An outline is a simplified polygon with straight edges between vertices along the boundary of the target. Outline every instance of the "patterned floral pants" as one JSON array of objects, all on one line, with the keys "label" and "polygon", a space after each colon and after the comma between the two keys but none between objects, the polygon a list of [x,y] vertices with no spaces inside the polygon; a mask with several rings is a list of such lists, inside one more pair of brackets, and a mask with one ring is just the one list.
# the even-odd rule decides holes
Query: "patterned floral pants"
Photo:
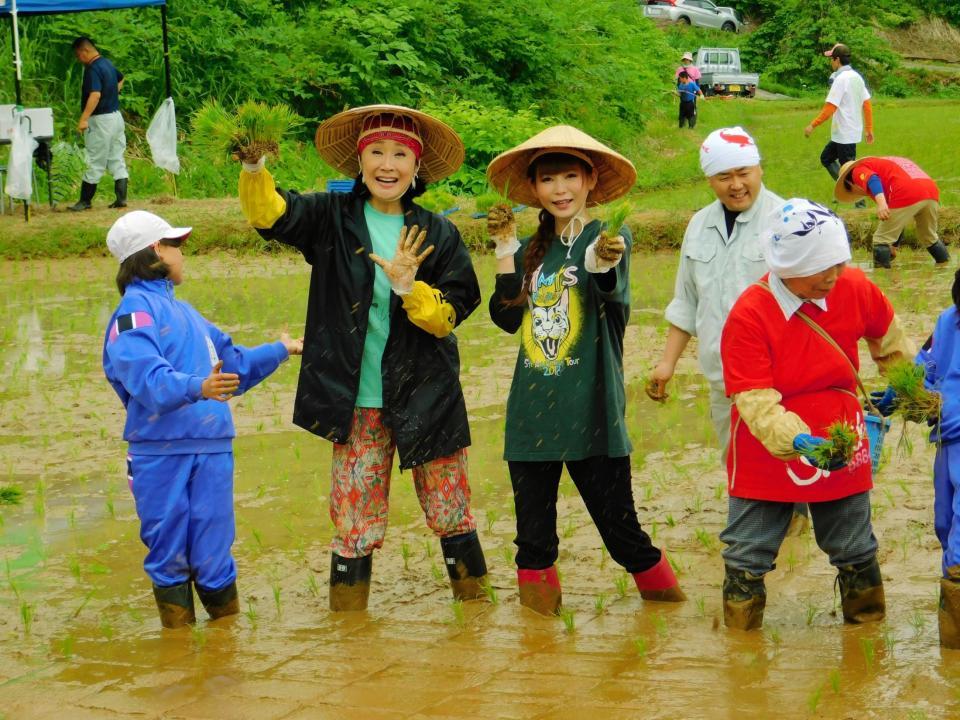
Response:
[{"label": "patterned floral pants", "polygon": [[[388,522],[388,499],[395,444],[391,431],[383,425],[381,409],[376,408],[355,408],[350,436],[345,444],[334,444],[330,501],[330,514],[337,532],[331,543],[332,551],[345,558],[364,557],[382,546]],[[476,530],[476,522],[470,510],[470,491],[467,478],[467,453],[465,447],[449,456],[433,460],[412,469],[414,486],[429,528],[440,537],[455,536]]]}]

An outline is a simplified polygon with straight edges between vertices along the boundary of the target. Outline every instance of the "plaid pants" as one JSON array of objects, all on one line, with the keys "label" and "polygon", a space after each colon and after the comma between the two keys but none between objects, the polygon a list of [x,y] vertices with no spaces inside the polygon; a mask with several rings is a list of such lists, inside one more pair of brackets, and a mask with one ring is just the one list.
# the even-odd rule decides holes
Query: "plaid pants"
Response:
[{"label": "plaid pants", "polygon": [[[382,545],[387,529],[389,491],[395,444],[391,431],[382,423],[382,411],[377,408],[355,408],[350,436],[345,444],[334,444],[330,501],[330,514],[337,532],[331,543],[332,550],[343,558],[366,557]],[[465,447],[448,456],[430,461],[412,469],[414,486],[429,528],[440,537],[455,536],[476,530],[476,522],[470,510],[470,492],[467,476],[467,453]]]},{"label": "plaid pants", "polygon": [[[794,509],[794,503],[768,501],[730,497],[728,523],[719,537],[727,546],[722,553],[726,566],[761,576],[774,569],[776,556],[786,534]],[[824,502],[809,503],[817,545],[829,556],[831,564],[837,567],[860,563],[870,559],[876,554],[878,545],[871,525],[869,492],[863,492],[845,498]]]}]

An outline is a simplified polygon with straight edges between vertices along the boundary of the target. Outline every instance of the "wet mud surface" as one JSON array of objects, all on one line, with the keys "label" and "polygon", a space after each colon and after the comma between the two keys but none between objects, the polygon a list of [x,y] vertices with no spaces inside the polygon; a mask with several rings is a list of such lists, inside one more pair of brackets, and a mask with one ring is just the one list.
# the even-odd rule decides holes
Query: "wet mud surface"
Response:
[{"label": "wet mud surface", "polygon": [[[22,487],[24,503],[0,509],[0,718],[572,718],[960,718],[960,652],[939,650],[935,617],[940,554],[932,524],[932,452],[919,428],[895,424],[872,499],[888,606],[887,621],[862,628],[842,625],[832,569],[810,533],[788,539],[770,576],[764,630],[754,633],[728,632],[722,627],[720,533],[726,512],[725,481],[712,440],[705,391],[690,347],[663,407],[647,400],[641,388],[666,335],[661,312],[671,294],[675,255],[633,257],[633,310],[626,343],[629,425],[633,444],[634,492],[642,524],[672,554],[689,601],[680,605],[643,603],[628,576],[601,549],[599,537],[569,480],[562,482],[558,526],[566,619],[538,617],[518,605],[514,571],[512,496],[501,452],[504,407],[518,342],[494,328],[483,306],[458,332],[474,444],[469,453],[474,507],[494,589],[490,602],[453,603],[437,540],[426,530],[408,473],[393,475],[389,535],[375,558],[369,611],[334,615],[327,610],[330,532],[327,502],[330,446],[290,424],[298,359],[232,404],[236,425],[236,545],[242,615],[176,631],[161,631],[147,578],[133,502],[126,485],[121,405],[101,375],[102,330],[116,302],[111,260],[7,262],[0,269],[0,484]],[[305,267],[292,257],[187,256],[186,283],[178,293],[243,344],[255,344],[301,327],[308,279]],[[926,254],[904,251],[891,273],[876,276],[918,343],[948,301],[953,272],[933,269]],[[477,259],[486,298],[493,287],[493,259]],[[862,347],[867,386],[881,386]]]}]

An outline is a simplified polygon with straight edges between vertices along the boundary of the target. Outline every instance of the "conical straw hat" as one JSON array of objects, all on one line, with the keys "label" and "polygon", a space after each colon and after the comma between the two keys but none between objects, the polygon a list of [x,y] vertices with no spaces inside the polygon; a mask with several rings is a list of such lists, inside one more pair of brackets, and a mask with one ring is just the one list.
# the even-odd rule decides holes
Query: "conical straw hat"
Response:
[{"label": "conical straw hat", "polygon": [[420,111],[398,105],[378,104],[349,109],[327,119],[316,129],[315,142],[318,153],[329,164],[347,176],[354,177],[359,173],[357,143],[364,118],[372,114],[387,113],[406,115],[414,119],[418,126],[423,145],[419,177],[425,182],[434,182],[455,173],[463,163],[465,153],[463,143],[455,131],[444,123]]},{"label": "conical straw hat", "polygon": [[852,183],[852,189],[845,188],[845,181],[849,176],[856,164],[865,161],[876,158],[873,156],[865,157],[845,162],[840,169],[838,178],[835,185],[834,194],[837,201],[842,202],[853,202],[866,197],[867,193],[858,186]]},{"label": "conical straw hat", "polygon": [[578,129],[567,125],[557,125],[545,130],[517,146],[501,154],[492,160],[487,169],[487,177],[491,185],[501,193],[506,186],[509,197],[512,201],[537,207],[541,207],[527,178],[527,170],[531,160],[545,149],[558,152],[573,150],[576,154],[589,156],[597,173],[597,183],[587,200],[592,204],[606,203],[625,195],[634,185],[637,175],[634,165],[626,158]]}]

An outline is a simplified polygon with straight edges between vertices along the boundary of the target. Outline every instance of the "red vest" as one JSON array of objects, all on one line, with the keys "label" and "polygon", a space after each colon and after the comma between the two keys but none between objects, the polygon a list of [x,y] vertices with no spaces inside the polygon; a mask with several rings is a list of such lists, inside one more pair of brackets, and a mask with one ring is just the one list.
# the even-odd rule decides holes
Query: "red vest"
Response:
[{"label": "red vest", "polygon": [[[734,404],[731,419],[731,446],[727,462],[729,495],[736,497],[787,502],[811,502],[835,500],[871,489],[872,485],[869,451],[860,403],[856,396],[856,382],[849,364],[827,341],[794,314],[788,322],[770,290],[753,284],[737,300],[724,327],[720,348],[728,397],[749,390],[773,388],[782,395],[782,404],[810,426],[811,434],[825,437],[827,425],[844,419],[860,433],[862,439],[851,462],[840,471],[821,471],[802,459],[785,462],[772,456],[741,420]],[[883,338],[893,318],[893,309],[886,297],[860,270],[847,267],[826,299],[828,311],[806,302],[801,309],[834,339],[855,367],[859,368],[858,341],[863,338]]]}]

